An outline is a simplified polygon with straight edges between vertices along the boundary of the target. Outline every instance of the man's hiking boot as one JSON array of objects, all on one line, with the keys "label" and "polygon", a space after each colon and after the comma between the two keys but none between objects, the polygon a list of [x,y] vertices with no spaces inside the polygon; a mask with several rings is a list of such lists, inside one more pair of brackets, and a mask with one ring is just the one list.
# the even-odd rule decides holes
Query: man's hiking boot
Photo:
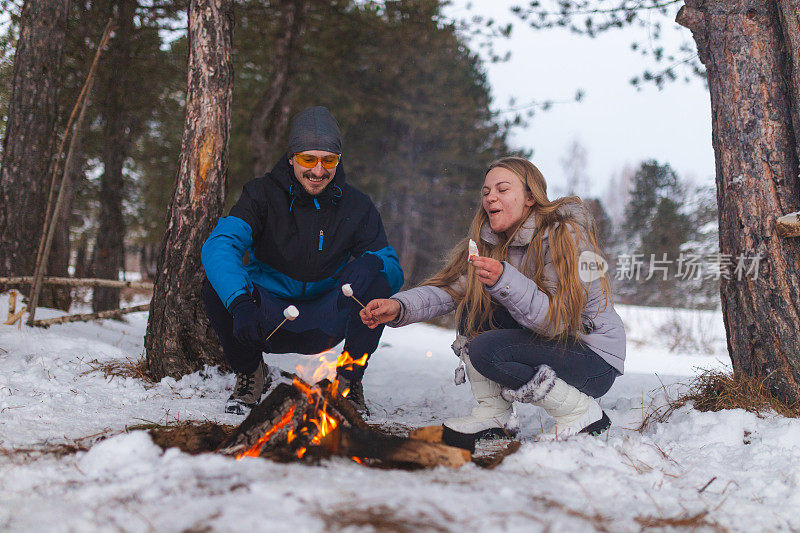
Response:
[{"label": "man's hiking boot", "polygon": [[361,381],[351,382],[343,377],[339,376],[339,390],[343,392],[347,389],[350,389],[345,399],[349,400],[358,413],[363,417],[369,416],[369,410],[366,405],[364,396],[363,385]]},{"label": "man's hiking boot", "polygon": [[233,392],[227,401],[224,412],[239,415],[245,415],[260,402],[261,397],[270,387],[272,380],[266,363],[262,360],[259,365],[253,373],[237,373],[237,380]]}]

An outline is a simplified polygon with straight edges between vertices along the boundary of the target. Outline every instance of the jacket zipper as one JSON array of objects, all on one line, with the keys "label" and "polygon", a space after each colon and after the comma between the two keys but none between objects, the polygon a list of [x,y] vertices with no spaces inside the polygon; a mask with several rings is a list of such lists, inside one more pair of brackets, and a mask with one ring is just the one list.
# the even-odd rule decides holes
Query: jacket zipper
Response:
[{"label": "jacket zipper", "polygon": [[320,230],[319,234],[318,247],[318,251],[322,251],[323,249],[324,231],[322,230]]}]

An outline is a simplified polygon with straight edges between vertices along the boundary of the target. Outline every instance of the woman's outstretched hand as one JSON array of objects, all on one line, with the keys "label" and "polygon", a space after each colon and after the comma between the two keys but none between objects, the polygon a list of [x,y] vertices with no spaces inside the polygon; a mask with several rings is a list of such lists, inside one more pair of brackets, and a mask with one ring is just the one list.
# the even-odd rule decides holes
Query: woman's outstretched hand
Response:
[{"label": "woman's outstretched hand", "polygon": [[374,299],[367,304],[360,312],[360,317],[363,323],[371,329],[373,329],[379,325],[387,323],[396,318],[399,314],[401,309],[400,304],[397,300],[389,299]]},{"label": "woman's outstretched hand", "polygon": [[476,274],[480,282],[487,286],[491,286],[495,285],[501,276],[504,268],[501,262],[491,258],[478,256],[473,256],[470,260],[475,269]]}]

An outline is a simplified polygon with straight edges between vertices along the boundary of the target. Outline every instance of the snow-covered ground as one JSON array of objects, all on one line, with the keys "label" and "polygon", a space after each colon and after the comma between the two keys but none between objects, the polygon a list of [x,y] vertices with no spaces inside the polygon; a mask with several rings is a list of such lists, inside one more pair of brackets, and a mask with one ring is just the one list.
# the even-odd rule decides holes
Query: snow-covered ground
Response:
[{"label": "snow-covered ground", "polygon": [[[213,369],[150,386],[134,378],[107,378],[93,369],[98,362],[141,358],[147,314],[131,314],[125,323],[110,321],[54,326],[47,330],[0,326],[0,451],[0,519],[0,531],[323,531],[495,531],[638,531],[648,528],[748,531],[800,531],[800,473],[800,421],[776,417],[763,418],[738,410],[704,414],[685,407],[641,433],[637,431],[647,411],[674,397],[699,367],[720,368],[728,364],[720,313],[631,307],[618,308],[629,332],[627,371],[601,401],[614,426],[600,438],[582,436],[560,441],[536,441],[535,436],[547,416],[531,405],[520,406],[522,447],[492,471],[470,464],[456,471],[444,468],[416,472],[370,469],[341,458],[317,466],[277,464],[263,459],[236,460],[214,455],[191,456],[174,449],[162,452],[144,431],[124,432],[129,425],[205,419],[235,425],[241,418],[221,413],[234,379]],[[449,347],[454,333],[427,324],[387,331],[366,375],[365,390],[373,415],[370,422],[399,426],[423,426],[469,410],[471,402],[468,386],[455,387],[451,379],[456,360]],[[88,451],[60,457],[13,452],[98,435],[108,435]],[[302,358],[298,356],[269,356],[268,363],[291,371]],[[0,317],[5,317],[7,297],[0,295]],[[56,316],[58,311],[41,310],[36,317]]]}]

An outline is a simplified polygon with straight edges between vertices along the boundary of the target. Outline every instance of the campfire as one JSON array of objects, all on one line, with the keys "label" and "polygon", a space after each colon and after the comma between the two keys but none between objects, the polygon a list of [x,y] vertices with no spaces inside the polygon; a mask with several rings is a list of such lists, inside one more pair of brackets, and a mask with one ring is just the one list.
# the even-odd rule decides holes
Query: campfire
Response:
[{"label": "campfire", "polygon": [[289,374],[292,383],[280,383],[249,415],[217,452],[241,459],[248,457],[264,457],[279,461],[313,461],[332,456],[342,456],[359,463],[373,466],[422,467],[444,466],[459,467],[472,459],[469,451],[448,446],[440,442],[441,426],[419,429],[408,437],[391,435],[369,426],[346,398],[349,389],[340,390],[335,369],[342,367],[349,369],[365,364],[367,356],[354,360],[346,351],[336,357],[329,351],[315,357],[316,366],[298,365],[296,374]]}]

